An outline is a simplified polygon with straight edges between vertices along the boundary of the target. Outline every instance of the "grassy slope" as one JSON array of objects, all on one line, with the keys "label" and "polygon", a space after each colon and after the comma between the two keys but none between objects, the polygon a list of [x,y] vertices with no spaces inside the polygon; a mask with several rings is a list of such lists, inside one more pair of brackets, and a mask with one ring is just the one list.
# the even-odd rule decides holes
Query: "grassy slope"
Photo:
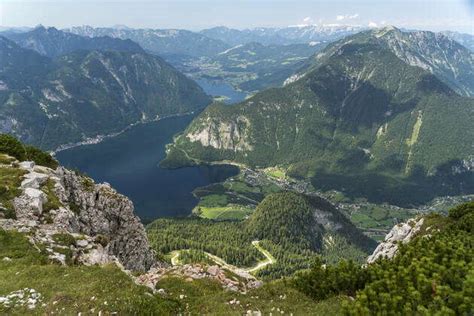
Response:
[{"label": "grassy slope", "polygon": [[[59,312],[67,314],[88,313],[97,313],[101,311],[106,313],[117,312],[121,314],[131,314],[141,312],[171,313],[177,309],[178,303],[152,295],[147,288],[134,284],[130,278],[115,266],[98,267],[74,266],[62,266],[48,263],[47,258],[35,249],[21,233],[0,231],[0,258],[10,257],[11,261],[0,260],[0,297],[24,288],[33,288],[42,295],[45,306],[40,306],[34,310],[35,314],[55,313]],[[0,313],[23,314],[27,312],[33,313],[24,308],[9,309],[0,304]]]},{"label": "grassy slope", "polygon": [[[3,213],[7,218],[11,218],[15,217],[13,209],[13,199],[21,194],[21,190],[18,189],[21,183],[22,177],[25,171],[17,168],[6,167],[0,167],[0,204],[4,209]],[[6,157],[3,161],[7,162]],[[0,156],[5,157],[7,156],[0,155]]]},{"label": "grassy slope", "polygon": [[[282,281],[269,283],[258,289],[250,291],[246,294],[224,291],[215,283],[205,279],[189,282],[176,278],[168,278],[159,282],[157,287],[163,288],[173,297],[179,299],[186,307],[180,311],[194,315],[240,315],[245,314],[248,310],[257,311],[261,311],[263,315],[275,314],[288,314],[292,313],[295,315],[342,315],[342,310],[341,305],[345,298],[341,297],[333,298],[329,300],[318,302],[310,299]],[[241,304],[229,304],[233,299],[237,300]],[[180,295],[186,295],[181,300]]]},{"label": "grassy slope", "polygon": [[[146,288],[134,284],[130,278],[115,266],[94,267],[78,266],[62,266],[48,263],[47,259],[32,246],[21,233],[0,231],[0,258],[10,257],[11,261],[0,260],[0,297],[15,291],[26,288],[36,289],[42,296],[42,301],[34,311],[23,307],[7,308],[0,304],[0,313],[17,315],[30,314],[42,315],[55,313],[70,314],[96,314],[100,312],[107,314],[114,313],[122,314],[172,315],[182,312],[189,312],[193,314],[226,315],[241,315],[248,310],[259,310],[266,313],[282,309],[285,313],[304,314],[311,313],[337,315],[341,313],[341,304],[344,298],[335,298],[321,302],[314,301],[280,281],[267,284],[246,294],[224,291],[219,284],[208,279],[197,280],[190,282],[174,277],[165,278],[158,283],[157,288],[164,288],[166,296],[154,295]],[[234,299],[238,300],[240,304],[227,304]]]}]

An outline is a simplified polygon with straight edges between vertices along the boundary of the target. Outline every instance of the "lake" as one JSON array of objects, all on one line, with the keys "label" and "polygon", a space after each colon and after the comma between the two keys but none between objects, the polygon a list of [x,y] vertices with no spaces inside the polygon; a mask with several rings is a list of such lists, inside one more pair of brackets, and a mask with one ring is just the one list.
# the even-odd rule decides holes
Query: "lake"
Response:
[{"label": "lake", "polygon": [[56,154],[56,158],[66,167],[79,170],[91,177],[97,182],[108,182],[119,192],[129,197],[134,203],[136,212],[142,219],[147,221],[160,217],[188,216],[198,201],[191,193],[195,188],[222,181],[238,173],[238,167],[225,165],[189,167],[171,170],[161,168],[157,165],[165,156],[165,146],[172,141],[173,136],[185,129],[192,119],[192,115],[178,117],[173,117],[150,123],[138,125],[115,137],[107,139],[99,144],[85,145],[62,151]]},{"label": "lake", "polygon": [[224,102],[229,104],[236,103],[243,101],[246,97],[248,95],[244,92],[236,90],[233,86],[226,82],[221,80],[212,80],[200,79],[196,81],[203,89],[206,93],[212,96],[224,96],[228,98]]}]

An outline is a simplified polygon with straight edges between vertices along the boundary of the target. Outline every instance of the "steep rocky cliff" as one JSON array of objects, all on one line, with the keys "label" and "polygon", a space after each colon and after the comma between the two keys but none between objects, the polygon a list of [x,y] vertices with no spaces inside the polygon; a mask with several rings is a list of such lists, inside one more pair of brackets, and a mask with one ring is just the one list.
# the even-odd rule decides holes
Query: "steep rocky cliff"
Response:
[{"label": "steep rocky cliff", "polygon": [[401,223],[394,226],[391,231],[387,234],[384,241],[377,246],[372,255],[368,257],[367,262],[369,264],[374,262],[380,258],[386,258],[391,259],[397,254],[398,248],[399,243],[405,244],[411,241],[420,230],[424,222],[423,217],[418,219],[411,219],[405,223]]},{"label": "steep rocky cliff", "polygon": [[[5,173],[12,171],[21,183],[17,196],[10,201],[6,201],[0,210],[0,228],[8,230],[15,229],[28,235],[31,242],[48,253],[50,259],[66,264],[70,262],[77,262],[85,264],[102,264],[117,262],[129,270],[145,271],[154,266],[162,265],[155,260],[155,253],[149,246],[144,227],[134,212],[133,204],[129,199],[118,193],[107,184],[96,184],[89,178],[60,167],[55,170],[27,161],[21,163],[11,158],[10,163],[1,165]],[[14,211],[9,217],[5,214],[9,204]]]}]

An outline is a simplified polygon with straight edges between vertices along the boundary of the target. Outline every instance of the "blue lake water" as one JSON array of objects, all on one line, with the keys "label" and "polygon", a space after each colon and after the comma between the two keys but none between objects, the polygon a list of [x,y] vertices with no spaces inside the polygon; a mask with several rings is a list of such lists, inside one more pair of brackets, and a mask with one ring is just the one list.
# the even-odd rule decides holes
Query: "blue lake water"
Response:
[{"label": "blue lake water", "polygon": [[225,102],[229,104],[236,103],[245,100],[247,94],[244,92],[235,90],[230,84],[223,81],[200,79],[196,81],[203,89],[206,93],[212,96],[224,96],[228,98]]},{"label": "blue lake water", "polygon": [[77,169],[93,178],[97,182],[108,182],[119,192],[129,197],[134,203],[136,213],[144,220],[149,220],[160,217],[181,216],[189,215],[193,207],[197,204],[197,199],[191,194],[195,188],[222,181],[238,173],[238,168],[226,165],[189,167],[171,170],[161,168],[157,165],[165,156],[165,146],[172,141],[172,137],[186,128],[194,116],[186,116],[169,118],[159,121],[136,126],[117,136],[106,140],[98,144],[80,146],[57,153],[56,158],[64,165],[70,168]]}]

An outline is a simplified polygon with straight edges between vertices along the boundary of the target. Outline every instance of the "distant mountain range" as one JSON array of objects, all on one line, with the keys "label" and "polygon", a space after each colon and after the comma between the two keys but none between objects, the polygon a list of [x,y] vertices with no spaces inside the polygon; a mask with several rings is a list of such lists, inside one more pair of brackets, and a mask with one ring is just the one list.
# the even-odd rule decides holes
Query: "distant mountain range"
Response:
[{"label": "distant mountain range", "polygon": [[135,52],[144,53],[144,50],[137,44],[130,40],[122,40],[106,36],[91,38],[87,38],[70,33],[61,31],[53,27],[47,28],[40,26],[30,31],[26,32],[5,33],[4,36],[12,40],[22,47],[34,50],[43,55],[51,57],[55,57],[69,53],[78,50],[92,50],[96,49],[103,50],[111,50],[129,52]]},{"label": "distant mountain range", "polygon": [[443,31],[445,32],[440,32],[443,34],[458,42],[472,51],[474,51],[474,35],[450,31]]},{"label": "distant mountain range", "polygon": [[95,28],[88,26],[82,26],[80,27],[74,27],[64,30],[79,35],[92,38],[96,37],[105,36],[116,38],[133,40],[146,50],[155,54],[165,57],[169,55],[177,55],[198,57],[199,56],[212,56],[231,47],[220,40],[216,40],[197,33],[185,30],[171,29],[160,30],[158,29],[141,29],[117,28]]},{"label": "distant mountain range", "polygon": [[174,161],[207,161],[230,160],[256,167],[282,166],[295,177],[310,177],[315,186],[325,189],[337,189],[350,194],[360,194],[381,201],[403,204],[422,198],[430,198],[435,191],[446,193],[474,191],[473,172],[474,166],[474,122],[471,118],[474,112],[474,99],[462,96],[453,90],[466,94],[473,88],[469,84],[473,69],[473,53],[447,37],[428,32],[404,32],[391,27],[358,33],[331,44],[313,58],[304,72],[290,80],[283,88],[266,90],[234,106],[213,105],[195,119],[170,150],[167,163]]},{"label": "distant mountain range", "polygon": [[[232,47],[255,42],[267,45],[284,45],[317,42],[331,42],[367,29],[367,26],[337,25],[303,25],[283,27],[263,27],[244,29],[240,30],[221,26],[210,28],[197,32],[173,29],[136,29],[121,25],[98,28],[87,26],[72,27],[64,30],[78,35],[90,37],[110,36],[115,38],[132,39],[146,49],[162,55],[172,54],[192,56],[208,56],[225,50],[224,46]],[[457,41],[469,49],[474,50],[474,35],[452,31],[439,32]],[[31,27],[0,27],[0,31],[6,38],[10,34],[27,32],[35,29]],[[205,45],[214,45],[206,49]],[[38,28],[44,28],[41,24]]]},{"label": "distant mountain range", "polygon": [[[235,88],[251,93],[270,87],[279,86],[300,67],[304,67],[301,60],[309,56],[329,43],[368,29],[361,26],[327,25],[303,25],[278,28],[259,28],[239,30],[225,27],[217,27],[196,32],[177,30],[130,29],[125,27],[110,28],[75,27],[67,30],[73,33],[94,38],[101,36],[133,40],[150,52],[160,55],[173,65],[194,79],[206,79],[223,80]],[[460,65],[458,60],[465,60],[464,56],[446,55],[432,56],[433,47],[416,47],[417,37],[412,37],[408,45],[422,52],[411,51],[409,56],[405,56],[412,64],[416,63],[429,68],[458,92],[472,96],[474,81],[471,74],[466,74],[464,65]],[[474,40],[474,36],[452,32],[443,32],[444,35],[459,42],[472,50]],[[423,60],[422,54],[428,54],[431,60]],[[244,51],[253,52],[251,56]],[[434,33],[425,33],[440,37]]]},{"label": "distant mountain range", "polygon": [[203,108],[211,101],[196,83],[181,74],[159,57],[145,53],[138,45],[130,41],[108,38],[85,38],[53,29],[38,28],[17,39],[20,44],[38,50],[41,54],[31,49],[24,48],[4,37],[0,37],[0,131],[17,135],[22,140],[45,149],[54,149],[62,144],[80,141],[97,135],[117,132],[137,122],[151,120],[163,116],[184,113]]},{"label": "distant mountain range", "polygon": [[[324,66],[342,46],[347,46],[346,38],[329,45],[324,51],[319,51],[329,44],[316,41],[327,41],[358,31],[356,27],[324,27],[306,26],[275,29],[266,28],[239,31],[221,27],[202,31],[198,33],[180,30],[137,30],[124,27],[108,28],[76,27],[69,30],[73,33],[40,26],[26,32],[11,30],[2,33],[20,46],[13,46],[12,42],[2,39],[5,57],[1,62],[6,67],[2,72],[2,94],[6,96],[3,102],[13,102],[9,93],[15,87],[25,103],[41,104],[40,118],[20,127],[12,108],[3,108],[3,130],[13,130],[24,139],[46,148],[51,148],[66,141],[74,141],[99,133],[113,131],[139,119],[182,112],[204,106],[209,100],[197,85],[187,80],[161,59],[147,53],[162,54],[177,68],[193,79],[220,80],[248,93],[254,93],[272,87],[280,87],[283,83],[290,84]],[[460,95],[474,96],[473,54],[469,50],[449,39],[460,34],[450,33],[445,35],[428,32],[404,32],[386,29],[382,31],[363,32],[348,39],[368,42],[367,33],[372,44],[390,52],[408,65],[420,68],[436,77]],[[82,130],[73,119],[68,128],[59,138],[47,144],[49,138],[25,129],[33,129],[38,121],[50,122],[45,113],[55,111],[54,102],[75,102],[86,97],[93,103],[100,94],[101,103],[115,102],[118,108],[135,102],[135,112],[121,110],[120,119],[107,122],[100,127],[87,122],[88,127]],[[148,80],[145,69],[160,73],[161,64],[167,71],[164,76],[170,76],[183,84],[172,87],[161,82],[158,90],[163,89],[168,93],[159,93],[158,108],[142,111],[143,102],[129,98],[129,88],[146,95],[146,100],[156,93],[148,89],[140,80]],[[95,60],[94,65],[106,68],[111,65],[103,62],[108,58],[117,58],[117,63],[106,78],[92,77],[84,72],[84,64],[91,66],[90,60]],[[74,80],[83,80],[92,86],[79,94],[72,94],[67,90],[77,85]],[[258,39],[266,44],[251,42],[232,46],[224,41],[223,34],[234,34],[229,36],[235,40],[232,44]],[[278,37],[303,44],[268,44]],[[91,92],[101,84],[105,86],[112,83],[119,85],[119,89],[109,87],[107,93],[102,90]],[[71,94],[71,98],[55,97],[46,91],[54,91]],[[64,90],[52,82],[67,80],[71,87]],[[131,79],[126,77],[136,73],[134,90],[126,85]],[[148,61],[136,69],[127,68],[137,66],[137,55]],[[178,108],[163,108],[164,100]],[[18,58],[12,57],[10,49],[17,50]],[[111,94],[122,102],[110,101]],[[468,43],[469,36],[463,35],[463,43]],[[221,38],[209,38],[213,34],[221,34]],[[27,63],[18,56],[28,56]],[[119,65],[118,60],[123,60],[123,69]],[[69,71],[58,71],[66,67]],[[12,69],[24,69],[19,72]],[[61,101],[47,100],[53,98]]]},{"label": "distant mountain range", "polygon": [[292,26],[280,28],[259,28],[239,30],[228,28],[223,26],[202,30],[200,33],[214,39],[220,40],[232,46],[254,42],[258,42],[267,45],[284,45],[317,42],[324,42],[333,41],[361,31],[367,28],[354,26],[338,26],[340,25],[330,26],[306,25],[304,26]]},{"label": "distant mountain range", "polygon": [[[299,26],[292,26],[277,28],[256,28],[239,30],[221,26],[202,30],[200,33],[214,39],[222,41],[232,46],[240,45],[255,42],[267,45],[285,45],[302,43],[321,42],[331,42],[356,33],[369,29],[368,27],[344,25],[303,25]],[[471,50],[474,50],[474,35],[450,31],[444,31],[440,33],[458,42]]]}]

